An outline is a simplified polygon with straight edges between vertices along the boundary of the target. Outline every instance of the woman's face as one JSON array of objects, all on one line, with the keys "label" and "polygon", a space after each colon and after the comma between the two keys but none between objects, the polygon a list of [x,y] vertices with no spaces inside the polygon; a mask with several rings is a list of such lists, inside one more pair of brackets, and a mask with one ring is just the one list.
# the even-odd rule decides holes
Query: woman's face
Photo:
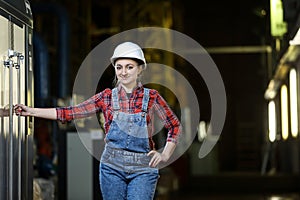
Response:
[{"label": "woman's face", "polygon": [[135,87],[138,76],[141,72],[142,71],[142,67],[137,65],[139,64],[135,61],[131,59],[118,59],[115,64],[114,66],[116,75],[119,82],[120,83],[127,88],[131,89]]}]

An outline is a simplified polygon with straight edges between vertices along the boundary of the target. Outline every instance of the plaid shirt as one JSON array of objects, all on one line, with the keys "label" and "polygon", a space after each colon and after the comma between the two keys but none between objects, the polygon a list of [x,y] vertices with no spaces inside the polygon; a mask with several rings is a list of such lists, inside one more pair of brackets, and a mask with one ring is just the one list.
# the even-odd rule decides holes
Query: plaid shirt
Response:
[{"label": "plaid shirt", "polygon": [[[113,119],[112,96],[112,89],[106,89],[101,92],[95,95],[83,102],[75,106],[64,107],[56,108],[57,114],[57,119],[63,122],[70,121],[77,118],[81,118],[90,116],[97,112],[103,112],[105,122],[104,126],[106,134],[108,132],[110,125]],[[151,88],[149,96],[150,95],[148,106],[147,117],[147,121],[149,137],[149,141],[151,149],[154,149],[155,147],[152,137],[154,133],[154,118],[156,112],[158,117],[163,121],[164,126],[168,131],[167,137],[167,141],[176,143],[179,135],[181,132],[181,127],[180,123],[178,119],[161,95],[155,90]],[[140,82],[136,88],[133,91],[129,99],[128,98],[125,90],[119,85],[118,89],[119,91],[119,96],[120,112],[133,113],[137,113],[142,111],[143,87],[141,83]]]}]

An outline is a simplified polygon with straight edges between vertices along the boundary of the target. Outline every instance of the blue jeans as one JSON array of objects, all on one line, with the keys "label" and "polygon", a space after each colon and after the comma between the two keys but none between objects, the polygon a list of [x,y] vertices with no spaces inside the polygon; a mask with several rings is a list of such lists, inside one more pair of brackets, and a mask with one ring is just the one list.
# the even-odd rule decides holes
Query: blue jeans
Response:
[{"label": "blue jeans", "polygon": [[100,178],[100,186],[102,194],[104,200],[152,200],[154,197],[156,186],[159,177],[158,168],[152,168],[148,166],[150,159],[146,154],[142,153],[129,152],[124,150],[116,149],[106,148],[101,158],[99,178]]}]

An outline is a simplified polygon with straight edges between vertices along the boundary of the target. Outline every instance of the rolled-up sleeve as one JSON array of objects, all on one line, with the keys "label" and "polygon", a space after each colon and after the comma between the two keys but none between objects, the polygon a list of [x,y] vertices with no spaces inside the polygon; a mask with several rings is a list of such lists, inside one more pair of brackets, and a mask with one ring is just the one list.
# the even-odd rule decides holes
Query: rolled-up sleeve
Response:
[{"label": "rolled-up sleeve", "polygon": [[175,114],[161,95],[157,92],[156,98],[153,105],[155,110],[160,118],[164,123],[164,127],[168,130],[167,137],[167,141],[177,143],[178,141],[178,139],[182,131],[181,123]]}]

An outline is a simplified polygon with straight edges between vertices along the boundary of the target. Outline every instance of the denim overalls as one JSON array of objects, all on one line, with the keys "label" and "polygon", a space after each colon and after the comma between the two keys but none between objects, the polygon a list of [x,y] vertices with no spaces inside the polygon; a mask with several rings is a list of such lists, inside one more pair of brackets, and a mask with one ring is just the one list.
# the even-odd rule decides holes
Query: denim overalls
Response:
[{"label": "denim overalls", "polygon": [[149,167],[149,163],[151,158],[146,155],[150,151],[146,117],[149,98],[149,89],[144,87],[144,94],[142,104],[142,112],[133,114],[129,113],[119,112],[120,108],[117,88],[112,89],[112,104],[114,112],[113,119],[106,137],[106,145],[100,161],[100,187],[104,200],[149,200],[153,199],[157,181],[159,176],[158,173],[158,169]]}]

